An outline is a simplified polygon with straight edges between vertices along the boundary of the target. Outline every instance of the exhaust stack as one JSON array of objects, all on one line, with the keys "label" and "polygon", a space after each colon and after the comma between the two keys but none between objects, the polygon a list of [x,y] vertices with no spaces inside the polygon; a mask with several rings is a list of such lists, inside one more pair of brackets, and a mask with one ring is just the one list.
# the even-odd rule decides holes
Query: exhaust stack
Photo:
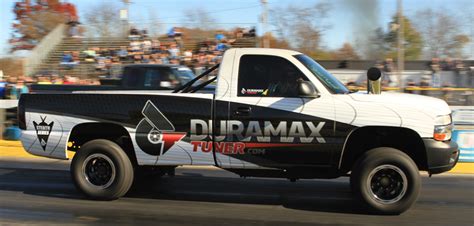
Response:
[{"label": "exhaust stack", "polygon": [[375,94],[381,94],[381,85],[382,75],[381,70],[375,67],[371,67],[367,72],[367,89],[368,93]]}]

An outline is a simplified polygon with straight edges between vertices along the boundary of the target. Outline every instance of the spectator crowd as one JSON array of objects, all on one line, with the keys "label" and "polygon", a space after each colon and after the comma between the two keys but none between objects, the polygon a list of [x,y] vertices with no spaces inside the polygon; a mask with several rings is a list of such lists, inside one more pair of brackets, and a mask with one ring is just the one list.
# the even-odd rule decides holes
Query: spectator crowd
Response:
[{"label": "spectator crowd", "polygon": [[[425,82],[425,86],[439,87],[444,86],[452,86],[460,88],[469,87],[474,86],[470,80],[472,80],[469,75],[469,68],[466,67],[460,59],[454,59],[448,58],[441,60],[438,58],[433,58],[428,66],[431,72],[431,84]],[[455,84],[441,84],[441,71],[452,71],[454,74],[454,78]]]},{"label": "spectator crowd", "polygon": [[[186,48],[183,42],[183,31],[179,28],[173,27],[166,33],[167,38],[151,38],[146,30],[140,30],[132,27],[129,32],[127,44],[116,48],[91,46],[81,50],[63,52],[59,65],[62,70],[62,75],[56,72],[40,72],[35,76],[28,77],[20,76],[0,77],[0,99],[18,99],[21,94],[29,92],[29,84],[57,84],[100,85],[98,78],[90,78],[86,79],[69,75],[68,71],[81,64],[88,64],[95,70],[111,77],[117,73],[113,73],[114,70],[128,64],[174,64],[185,65],[198,74],[219,63],[222,59],[223,53],[233,45],[238,38],[255,37],[255,28],[243,29],[239,28],[229,33],[223,33],[216,32],[214,37],[199,41],[196,47]],[[441,60],[434,57],[426,66],[424,75],[417,82],[407,79],[404,87],[445,87],[472,88],[474,84],[474,76],[471,68],[465,66],[461,60],[448,58]],[[397,67],[391,57],[382,61],[378,61],[374,64],[383,72],[382,85],[386,87],[398,85],[396,77]],[[443,71],[453,71],[453,84],[442,84]],[[347,86],[364,86],[364,82],[350,81]]]},{"label": "spectator crowd", "polygon": [[[207,68],[211,67],[219,63],[225,50],[231,47],[236,40],[235,38],[228,39],[223,33],[217,33],[213,39],[207,39],[197,43],[197,47],[193,49],[185,48],[182,39],[182,33],[179,28],[172,28],[167,34],[168,38],[162,41],[156,38],[149,38],[147,30],[139,30],[132,27],[128,35],[129,44],[116,48],[94,47],[89,47],[81,52],[77,51],[67,51],[63,53],[60,64],[63,69],[72,69],[79,64],[93,64],[96,71],[104,72],[109,75],[114,74],[110,71],[116,66],[128,64],[175,64],[186,65],[198,74]],[[255,29],[250,29],[246,30],[242,29],[235,32],[235,37],[249,37],[249,35],[255,35]]]},{"label": "spectator crowd", "polygon": [[[410,87],[418,86],[419,87],[429,87],[438,88],[445,87],[468,88],[474,88],[474,77],[472,69],[464,64],[462,60],[448,58],[440,60],[439,58],[434,58],[426,64],[425,71],[430,73],[424,74],[418,82],[415,82],[411,79],[406,79],[406,83],[405,86]],[[391,57],[384,60],[386,61],[377,61],[374,66],[380,69],[383,75],[382,80],[382,86],[398,86],[396,80],[397,70],[397,66]],[[453,77],[452,82],[447,82],[446,79],[442,79],[442,75],[450,74],[445,72],[452,72]],[[347,85],[355,85],[355,82],[351,82]]]},{"label": "spectator crowd", "polygon": [[[98,78],[92,78],[86,79],[78,77],[70,76],[67,71],[73,69],[78,65],[83,64],[88,64],[93,66],[94,70],[101,72],[112,77],[114,68],[121,68],[122,65],[133,64],[174,64],[185,65],[194,71],[196,75],[221,62],[223,53],[236,41],[236,38],[249,37],[255,37],[255,28],[243,29],[236,29],[233,34],[233,38],[228,39],[224,33],[216,33],[214,38],[202,40],[195,49],[185,48],[182,39],[183,32],[178,28],[171,28],[167,34],[168,38],[162,41],[156,38],[149,38],[147,30],[139,30],[132,27],[128,35],[129,44],[117,48],[89,47],[82,51],[64,51],[59,64],[61,69],[64,69],[64,76],[56,72],[46,71],[40,71],[34,76],[6,76],[0,78],[0,99],[18,99],[21,94],[29,92],[29,85],[34,84],[48,84],[67,85],[71,84],[84,85],[100,85]],[[73,31],[70,31],[72,37],[77,37],[72,35]]]},{"label": "spectator crowd", "polygon": [[[5,80],[2,75],[2,77],[0,77],[0,99],[19,99],[20,95],[24,93],[28,93],[29,89],[27,85],[26,80],[29,80],[22,77],[9,77]],[[33,82],[29,82],[30,84]]]},{"label": "spectator crowd", "polygon": [[65,75],[66,76],[61,76],[55,73],[48,73],[43,74],[39,74],[36,76],[6,76],[4,77],[0,76],[0,99],[19,99],[21,94],[30,92],[30,85],[34,84],[57,85],[100,85],[99,80],[97,79],[82,79],[77,77]]}]

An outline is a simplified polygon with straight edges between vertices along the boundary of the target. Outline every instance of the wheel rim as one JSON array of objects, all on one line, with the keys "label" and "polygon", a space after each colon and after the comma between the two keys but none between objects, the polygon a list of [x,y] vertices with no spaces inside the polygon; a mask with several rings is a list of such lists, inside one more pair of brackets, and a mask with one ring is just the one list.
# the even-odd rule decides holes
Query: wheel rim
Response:
[{"label": "wheel rim", "polygon": [[393,165],[387,165],[382,165],[375,168],[369,174],[366,186],[372,197],[378,202],[384,204],[390,204],[395,203],[401,199],[402,199],[406,192],[407,191],[408,183],[406,175],[401,169]]},{"label": "wheel rim", "polygon": [[102,189],[108,188],[113,182],[115,178],[116,174],[115,170],[115,166],[112,160],[108,156],[99,153],[95,153],[87,157],[83,164],[82,168],[82,172],[83,176],[89,184],[95,187]]}]

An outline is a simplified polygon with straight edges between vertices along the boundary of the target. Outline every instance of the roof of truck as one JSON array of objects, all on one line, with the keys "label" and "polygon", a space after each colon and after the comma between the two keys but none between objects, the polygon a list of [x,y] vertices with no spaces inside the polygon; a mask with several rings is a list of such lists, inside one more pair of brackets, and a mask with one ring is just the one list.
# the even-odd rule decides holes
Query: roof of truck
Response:
[{"label": "roof of truck", "polygon": [[235,48],[235,50],[242,51],[244,51],[251,54],[273,54],[278,55],[283,54],[294,55],[301,54],[301,53],[296,51],[284,49],[268,48]]},{"label": "roof of truck", "polygon": [[123,67],[151,67],[168,68],[185,67],[188,68],[184,65],[172,64],[129,64],[131,65],[126,65]]}]

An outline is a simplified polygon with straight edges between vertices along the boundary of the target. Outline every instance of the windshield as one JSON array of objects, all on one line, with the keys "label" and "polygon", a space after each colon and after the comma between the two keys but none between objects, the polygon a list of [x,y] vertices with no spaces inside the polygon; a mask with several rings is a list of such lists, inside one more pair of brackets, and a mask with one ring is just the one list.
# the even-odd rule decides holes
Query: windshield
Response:
[{"label": "windshield", "polygon": [[323,83],[325,87],[329,89],[332,93],[338,94],[342,94],[349,93],[349,90],[335,77],[331,74],[315,61],[311,58],[305,55],[301,54],[297,55],[293,56],[302,63],[305,67],[311,71],[313,75],[317,77],[317,79]]}]

